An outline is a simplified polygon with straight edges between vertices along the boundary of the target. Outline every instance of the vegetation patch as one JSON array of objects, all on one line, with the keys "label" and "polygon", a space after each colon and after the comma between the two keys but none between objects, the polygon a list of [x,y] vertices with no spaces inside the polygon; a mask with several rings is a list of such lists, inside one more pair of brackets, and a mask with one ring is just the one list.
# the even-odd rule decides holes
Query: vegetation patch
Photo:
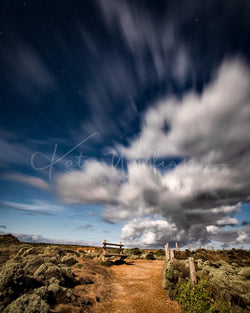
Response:
[{"label": "vegetation patch", "polygon": [[[105,275],[108,275],[107,270],[103,269],[98,262],[90,260],[85,260],[86,253],[80,252],[64,245],[32,244],[21,243],[12,236],[4,236],[7,240],[7,245],[2,238],[0,242],[0,283],[0,312],[9,313],[15,312],[34,313],[65,312],[80,312],[85,311],[87,306],[91,306],[102,299],[105,294],[103,288],[105,279]],[[97,279],[99,284],[92,287]],[[76,259],[81,257],[81,263]]]},{"label": "vegetation patch", "polygon": [[[180,252],[180,251],[175,254],[176,259],[172,262],[165,263],[163,274],[163,285],[171,299],[177,300],[181,305],[184,312],[191,313],[198,313],[202,312],[215,313],[245,313],[250,311],[250,270],[249,263],[250,255],[248,251],[237,250],[227,251],[209,251],[202,249],[192,252],[188,251]],[[189,277],[188,256],[191,255],[196,261],[197,284],[192,288]],[[233,255],[233,260],[229,258]],[[242,256],[244,256],[244,260],[241,260]]]}]

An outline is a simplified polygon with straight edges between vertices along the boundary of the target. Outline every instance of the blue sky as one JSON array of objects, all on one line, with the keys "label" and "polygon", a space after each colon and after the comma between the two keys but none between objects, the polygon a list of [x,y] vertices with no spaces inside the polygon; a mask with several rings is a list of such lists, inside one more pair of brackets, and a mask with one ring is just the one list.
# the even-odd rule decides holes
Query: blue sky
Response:
[{"label": "blue sky", "polygon": [[250,146],[250,69],[249,20],[250,6],[247,1],[211,1],[205,4],[198,1],[149,1],[145,0],[127,1],[102,0],[86,1],[1,1],[0,22],[0,66],[1,70],[0,103],[0,233],[14,233],[22,240],[44,242],[73,242],[98,245],[105,239],[116,242],[123,241],[128,246],[163,247],[167,241],[172,245],[178,241],[181,248],[186,245],[249,248]]}]

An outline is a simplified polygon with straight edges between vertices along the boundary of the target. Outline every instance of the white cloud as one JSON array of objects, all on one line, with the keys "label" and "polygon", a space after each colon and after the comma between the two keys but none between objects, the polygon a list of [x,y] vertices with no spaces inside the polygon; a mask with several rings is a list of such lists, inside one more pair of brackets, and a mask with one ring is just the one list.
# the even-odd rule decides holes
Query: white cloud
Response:
[{"label": "white cloud", "polygon": [[239,231],[238,233],[238,237],[236,238],[236,242],[240,243],[244,243],[245,240],[249,238],[248,237],[247,233],[243,232],[244,231]]},{"label": "white cloud", "polygon": [[216,233],[218,231],[219,227],[212,225],[210,225],[206,227],[208,233]]},{"label": "white cloud", "polygon": [[234,218],[228,217],[224,217],[224,218],[217,221],[217,225],[223,226],[226,225],[234,225],[238,224],[238,220]]},{"label": "white cloud", "polygon": [[122,228],[122,234],[121,239],[127,241],[132,241],[135,245],[138,243],[145,245],[156,245],[165,241],[174,240],[176,237],[177,230],[174,224],[171,224],[164,220],[137,219],[134,219]]},{"label": "white cloud", "polygon": [[62,197],[65,202],[70,203],[97,203],[114,204],[116,201],[117,195],[119,191],[119,186],[122,179],[121,173],[118,172],[114,167],[106,165],[105,163],[100,163],[96,161],[92,161],[87,164],[85,168],[82,169],[82,171],[73,171],[67,174],[64,174],[58,177],[57,181],[58,185],[58,192]]}]

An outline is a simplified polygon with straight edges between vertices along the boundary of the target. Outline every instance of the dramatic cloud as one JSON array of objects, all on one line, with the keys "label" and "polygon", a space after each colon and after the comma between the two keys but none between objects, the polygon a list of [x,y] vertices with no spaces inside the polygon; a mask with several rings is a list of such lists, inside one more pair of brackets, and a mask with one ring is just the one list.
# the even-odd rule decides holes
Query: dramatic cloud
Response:
[{"label": "dramatic cloud", "polygon": [[[58,178],[58,189],[65,202],[103,203],[107,205],[102,218],[109,222],[114,223],[124,220],[131,220],[123,230],[123,238],[141,239],[145,243],[156,244],[169,238],[177,238],[176,233],[181,244],[196,242],[207,243],[214,231],[228,225],[237,225],[238,221],[232,216],[240,210],[241,202],[250,199],[250,172],[247,166],[250,160],[247,153],[250,137],[249,127],[250,113],[249,99],[250,75],[247,65],[237,58],[223,63],[213,80],[204,90],[201,95],[191,92],[181,100],[169,99],[148,110],[145,114],[141,137],[132,142],[128,148],[121,148],[129,158],[140,158],[141,162],[130,160],[127,164],[127,173],[124,178],[121,170],[98,162],[89,163],[80,173],[76,171]],[[149,216],[165,218],[165,226],[174,225],[169,231],[172,236],[161,236],[159,228],[163,222],[156,222],[151,225],[148,237],[144,234],[143,226],[144,222],[136,223],[133,219],[141,220]],[[169,170],[158,167],[147,161],[154,156],[165,158],[170,156],[187,157],[182,163]],[[244,234],[240,234],[235,243],[244,240]]]},{"label": "dramatic cloud", "polygon": [[158,105],[149,109],[145,115],[141,135],[138,139],[132,141],[128,149],[124,149],[125,154],[130,158],[139,158],[162,157],[176,156],[191,157],[201,160],[216,162],[225,162],[235,157],[240,153],[246,152],[249,147],[250,134],[249,130],[250,110],[250,98],[249,94],[250,84],[250,71],[248,65],[239,59],[234,59],[223,63],[216,74],[214,79],[205,89],[201,95],[191,92],[184,96],[182,100],[172,99],[167,99],[158,103]]},{"label": "dramatic cloud", "polygon": [[[92,184],[85,186],[92,176],[98,173],[94,171],[95,167],[88,169],[86,177],[84,172],[75,172],[63,176],[58,180],[59,192],[64,195],[64,189],[71,193],[71,201],[75,203],[82,202],[103,203],[104,199],[108,205],[104,213],[103,217],[107,222],[115,223],[124,220],[131,220],[136,217],[139,221],[149,215],[157,217],[165,218],[165,220],[151,225],[156,225],[161,224],[169,227],[168,233],[172,234],[168,236],[150,236],[151,242],[155,237],[155,244],[162,240],[164,241],[172,236],[171,242],[178,239],[181,245],[190,242],[198,242],[203,243],[207,242],[209,230],[213,227],[220,227],[237,224],[237,220],[231,216],[240,210],[240,204],[234,205],[222,205],[223,201],[228,200],[217,196],[221,188],[225,190],[230,187],[227,180],[228,170],[219,168],[220,172],[218,172],[212,167],[196,164],[189,165],[185,164],[181,164],[173,170],[163,173],[156,169],[146,164],[130,163],[128,166],[128,172],[126,178],[121,184],[113,186],[110,182],[112,182],[111,177],[122,177],[121,171],[113,169],[117,173],[108,178],[107,184],[103,184],[97,194],[95,187],[92,192]],[[123,235],[124,238],[134,238],[137,233],[138,239],[143,237],[140,231],[136,232],[137,222],[133,222],[133,231],[131,236]],[[79,177],[82,178],[81,188],[76,192],[76,186],[79,182]],[[98,177],[94,176],[96,181],[103,180],[103,175]],[[158,231],[157,227],[152,227],[151,233]],[[127,229],[125,226],[125,234],[129,233],[130,225]],[[62,190],[61,181],[67,181],[67,186],[64,182]],[[150,220],[146,220],[148,226]],[[98,165],[105,168],[108,166]],[[168,226],[173,224],[173,228]],[[86,194],[86,187],[88,191]]]}]

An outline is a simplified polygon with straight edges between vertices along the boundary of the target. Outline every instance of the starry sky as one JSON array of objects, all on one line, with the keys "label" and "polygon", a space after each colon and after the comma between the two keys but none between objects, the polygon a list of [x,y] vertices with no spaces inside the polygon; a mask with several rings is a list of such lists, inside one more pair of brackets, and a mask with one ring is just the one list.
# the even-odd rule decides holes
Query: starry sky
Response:
[{"label": "starry sky", "polygon": [[228,248],[250,248],[250,29],[250,2],[246,0],[177,1],[173,0],[85,0],[43,0],[2,0],[0,8],[0,234],[11,233],[26,241],[100,245],[104,239],[113,242],[123,241],[127,246],[152,247],[163,248],[168,241],[172,246],[177,240],[181,246]]}]

